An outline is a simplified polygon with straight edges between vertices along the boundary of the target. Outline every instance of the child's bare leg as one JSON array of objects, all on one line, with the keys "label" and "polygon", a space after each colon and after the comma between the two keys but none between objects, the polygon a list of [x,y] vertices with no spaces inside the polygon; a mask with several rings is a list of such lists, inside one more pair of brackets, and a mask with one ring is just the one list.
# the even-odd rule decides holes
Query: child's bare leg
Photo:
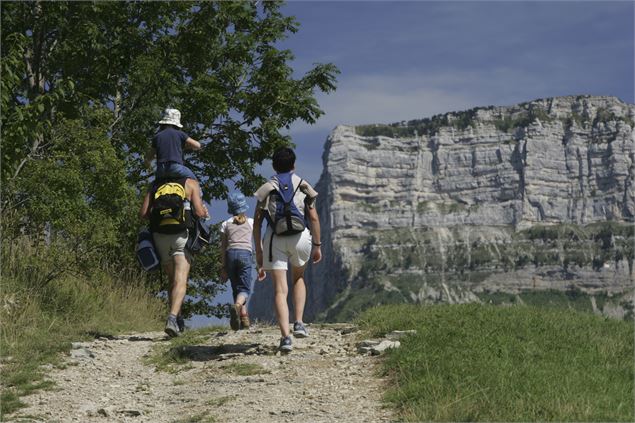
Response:
[{"label": "child's bare leg", "polygon": [[241,306],[241,314],[242,316],[247,315],[247,298],[243,293],[239,294],[238,293],[235,303]]}]

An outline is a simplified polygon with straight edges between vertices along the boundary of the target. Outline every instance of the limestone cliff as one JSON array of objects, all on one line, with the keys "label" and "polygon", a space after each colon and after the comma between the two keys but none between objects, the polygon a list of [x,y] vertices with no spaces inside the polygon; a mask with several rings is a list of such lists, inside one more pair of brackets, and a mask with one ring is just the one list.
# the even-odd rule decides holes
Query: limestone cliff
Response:
[{"label": "limestone cliff", "polygon": [[[635,215],[634,175],[635,107],[612,97],[577,96],[542,99],[509,107],[485,107],[388,125],[338,126],[328,137],[323,155],[324,169],[316,190],[320,193],[318,205],[322,228],[324,262],[308,270],[310,285],[306,315],[331,319],[348,318],[359,309],[382,302],[430,302],[497,301],[502,297],[523,302],[522,295],[547,290],[566,293],[571,299],[579,294],[592,295],[588,306],[599,312],[625,314],[632,308],[632,297],[622,298],[633,287],[633,222]],[[270,293],[260,292],[251,309],[264,316],[271,307]]]}]

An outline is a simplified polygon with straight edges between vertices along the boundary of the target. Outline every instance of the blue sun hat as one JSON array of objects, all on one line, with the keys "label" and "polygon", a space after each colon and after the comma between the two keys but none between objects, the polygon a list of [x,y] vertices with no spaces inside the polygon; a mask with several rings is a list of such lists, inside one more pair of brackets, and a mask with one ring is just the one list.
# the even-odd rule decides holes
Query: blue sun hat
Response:
[{"label": "blue sun hat", "polygon": [[249,209],[245,197],[242,193],[230,193],[227,200],[228,206],[228,213],[235,216],[245,212]]}]

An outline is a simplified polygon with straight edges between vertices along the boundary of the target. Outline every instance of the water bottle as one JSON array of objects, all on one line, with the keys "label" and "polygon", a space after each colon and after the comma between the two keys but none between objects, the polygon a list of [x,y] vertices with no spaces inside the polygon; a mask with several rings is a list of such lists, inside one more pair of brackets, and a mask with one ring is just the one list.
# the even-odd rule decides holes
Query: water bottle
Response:
[{"label": "water bottle", "polygon": [[184,206],[184,214],[186,225],[186,227],[191,228],[193,225],[193,217],[191,209],[191,204],[189,200],[185,199],[183,204]]}]

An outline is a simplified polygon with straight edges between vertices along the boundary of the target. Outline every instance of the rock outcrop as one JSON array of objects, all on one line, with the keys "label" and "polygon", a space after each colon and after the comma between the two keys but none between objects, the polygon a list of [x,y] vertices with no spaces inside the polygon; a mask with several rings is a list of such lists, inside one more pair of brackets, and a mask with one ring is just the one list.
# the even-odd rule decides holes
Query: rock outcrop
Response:
[{"label": "rock outcrop", "polygon": [[[635,131],[635,107],[612,97],[577,96],[536,100],[510,107],[486,107],[389,125],[337,126],[328,138],[323,157],[324,169],[318,185],[324,261],[307,272],[310,282],[307,316],[337,319],[350,316],[363,307],[384,302],[434,302],[499,301],[501,293],[520,295],[543,290],[602,297],[602,303],[632,310],[632,297],[622,298],[633,286],[633,223],[635,215]],[[271,311],[270,293],[257,294],[252,309],[262,316]]]}]

